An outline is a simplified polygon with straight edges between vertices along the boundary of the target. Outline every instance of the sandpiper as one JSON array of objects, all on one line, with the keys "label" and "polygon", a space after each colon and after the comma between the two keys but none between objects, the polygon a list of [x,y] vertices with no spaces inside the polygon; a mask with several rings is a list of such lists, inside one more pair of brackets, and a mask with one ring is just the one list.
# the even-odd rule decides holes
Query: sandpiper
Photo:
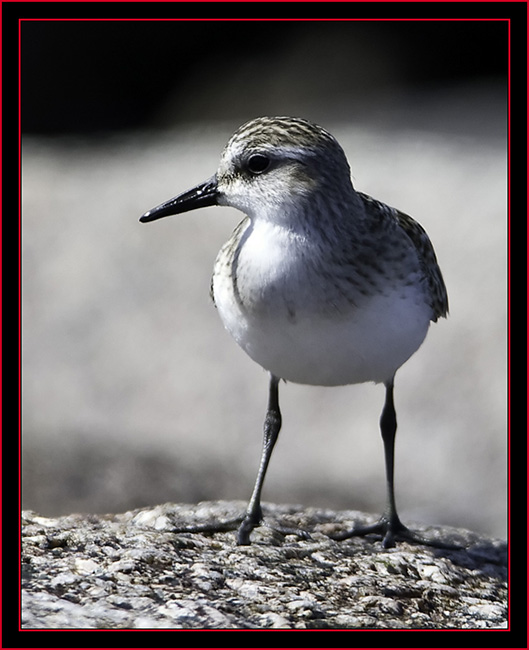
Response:
[{"label": "sandpiper", "polygon": [[423,343],[430,323],[448,314],[447,292],[431,241],[423,228],[409,216],[354,189],[347,157],[336,139],[323,128],[303,119],[288,117],[261,117],[247,122],[236,131],[223,150],[217,172],[206,181],[145,213],[139,221],[146,222],[210,205],[231,206],[246,214],[217,256],[212,281],[212,296],[224,325],[242,349],[270,374],[268,405],[264,425],[263,447],[256,484],[237,535],[238,544],[249,544],[251,531],[262,523],[261,493],[269,461],[282,424],[277,390],[281,379],[304,384],[331,386],[369,382],[384,383],[386,392],[380,423],[385,455],[387,487],[387,507],[377,524],[357,527],[334,535],[335,540],[357,535],[378,534],[386,548],[394,545],[396,540],[450,547],[415,535],[399,520],[394,493],[394,450],[396,419],[393,395],[395,373]]}]

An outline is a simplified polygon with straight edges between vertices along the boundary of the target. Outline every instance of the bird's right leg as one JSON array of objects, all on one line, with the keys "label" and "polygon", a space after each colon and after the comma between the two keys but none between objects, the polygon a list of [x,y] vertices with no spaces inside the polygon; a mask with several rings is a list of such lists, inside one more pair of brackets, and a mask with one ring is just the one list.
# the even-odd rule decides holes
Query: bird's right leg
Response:
[{"label": "bird's right leg", "polygon": [[240,546],[250,544],[250,534],[254,528],[262,522],[263,516],[261,506],[261,495],[266,473],[274,446],[276,442],[281,428],[282,420],[279,404],[278,395],[278,387],[279,379],[271,374],[270,380],[268,405],[263,428],[263,444],[259,468],[252,495],[249,502],[245,516],[238,531],[237,542]]},{"label": "bird's right leg", "polygon": [[[249,545],[252,531],[263,523],[263,514],[261,506],[261,494],[267,470],[273,449],[276,443],[281,427],[282,418],[279,406],[278,389],[279,379],[271,374],[270,378],[268,403],[263,430],[263,444],[259,468],[254,488],[245,515],[226,522],[209,522],[201,524],[174,527],[174,532],[201,533],[209,534],[237,529],[237,545]],[[309,539],[310,535],[305,531],[295,528],[278,525],[267,525],[268,528],[283,535],[293,534],[304,539]]]},{"label": "bird's right leg", "polygon": [[[237,545],[249,545],[251,532],[264,521],[261,505],[261,494],[270,458],[281,428],[282,419],[279,405],[278,392],[279,379],[271,374],[270,379],[268,405],[263,428],[263,444],[259,468],[253,492],[249,502],[245,516],[238,530],[237,539]],[[311,536],[304,531],[280,526],[271,526],[272,529],[284,535],[293,534],[305,539]]]},{"label": "bird's right leg", "polygon": [[245,515],[235,520],[220,524],[214,522],[192,526],[187,526],[176,529],[176,532],[203,532],[210,533],[238,529],[237,538],[237,545],[249,545],[251,531],[262,523],[263,517],[261,505],[261,494],[270,458],[281,428],[282,419],[279,406],[278,389],[279,379],[271,374],[270,377],[268,405],[263,428],[263,444],[259,468],[253,491]]}]

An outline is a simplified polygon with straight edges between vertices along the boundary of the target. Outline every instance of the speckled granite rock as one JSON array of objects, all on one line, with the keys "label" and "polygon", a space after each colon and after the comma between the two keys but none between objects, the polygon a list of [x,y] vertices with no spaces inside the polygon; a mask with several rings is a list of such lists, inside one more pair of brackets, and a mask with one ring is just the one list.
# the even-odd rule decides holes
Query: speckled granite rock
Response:
[{"label": "speckled granite rock", "polygon": [[336,543],[324,534],[351,525],[353,521],[370,519],[366,514],[350,511],[341,512],[264,504],[267,521],[279,520],[309,530],[312,538],[304,541],[293,536],[282,537],[266,526],[254,531],[252,546],[238,547],[233,532],[181,532],[185,527],[234,520],[245,510],[243,502],[209,502],[196,505],[169,504],[113,515],[73,515],[50,519],[28,511],[23,513],[22,600],[22,629],[167,628],[190,629],[256,629],[260,628],[339,629],[505,628],[507,624],[507,543],[458,529],[415,528],[421,533],[467,545],[467,550],[452,551],[403,544],[385,551],[376,540],[358,538]]}]

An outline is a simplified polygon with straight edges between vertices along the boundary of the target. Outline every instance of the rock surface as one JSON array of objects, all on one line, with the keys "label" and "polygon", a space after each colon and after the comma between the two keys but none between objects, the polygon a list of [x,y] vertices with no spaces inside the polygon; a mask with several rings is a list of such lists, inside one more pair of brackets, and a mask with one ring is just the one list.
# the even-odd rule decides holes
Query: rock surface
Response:
[{"label": "rock surface", "polygon": [[[72,515],[50,519],[29,511],[23,512],[22,555],[22,629],[248,629],[271,628],[298,629],[498,629],[507,627],[507,544],[460,529],[413,527],[420,534],[467,546],[465,550],[445,550],[403,543],[386,551],[372,538],[355,538],[336,543],[325,535],[349,527],[356,521],[365,522],[373,518],[358,512],[323,510],[265,504],[265,519],[270,526],[279,522],[311,531],[311,539],[303,540],[292,535],[282,536],[266,525],[254,531],[251,546],[237,546],[229,522],[240,516],[246,505],[240,502],[207,502],[196,505],[168,504],[112,515]],[[225,531],[212,533],[206,529],[213,522],[226,523]],[[203,532],[184,532],[186,527],[204,526]]]}]

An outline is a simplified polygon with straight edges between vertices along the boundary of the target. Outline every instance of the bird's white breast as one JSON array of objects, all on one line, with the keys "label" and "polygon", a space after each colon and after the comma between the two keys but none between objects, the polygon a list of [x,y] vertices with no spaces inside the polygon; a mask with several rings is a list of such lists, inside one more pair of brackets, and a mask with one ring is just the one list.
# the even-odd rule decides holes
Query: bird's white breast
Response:
[{"label": "bird's white breast", "polygon": [[[330,281],[334,272],[339,275],[335,259],[325,268],[326,259],[319,242],[305,240],[303,236],[269,222],[257,220],[253,223],[249,221],[236,246],[233,241],[227,243],[217,258],[213,280],[215,303],[225,327],[252,359],[277,376],[297,383],[332,386],[370,381],[381,382],[389,380],[400,366],[416,351],[426,336],[432,310],[425,302],[423,293],[412,283],[391,284],[384,292],[360,293],[350,285]],[[232,246],[229,257],[225,249]]]}]

